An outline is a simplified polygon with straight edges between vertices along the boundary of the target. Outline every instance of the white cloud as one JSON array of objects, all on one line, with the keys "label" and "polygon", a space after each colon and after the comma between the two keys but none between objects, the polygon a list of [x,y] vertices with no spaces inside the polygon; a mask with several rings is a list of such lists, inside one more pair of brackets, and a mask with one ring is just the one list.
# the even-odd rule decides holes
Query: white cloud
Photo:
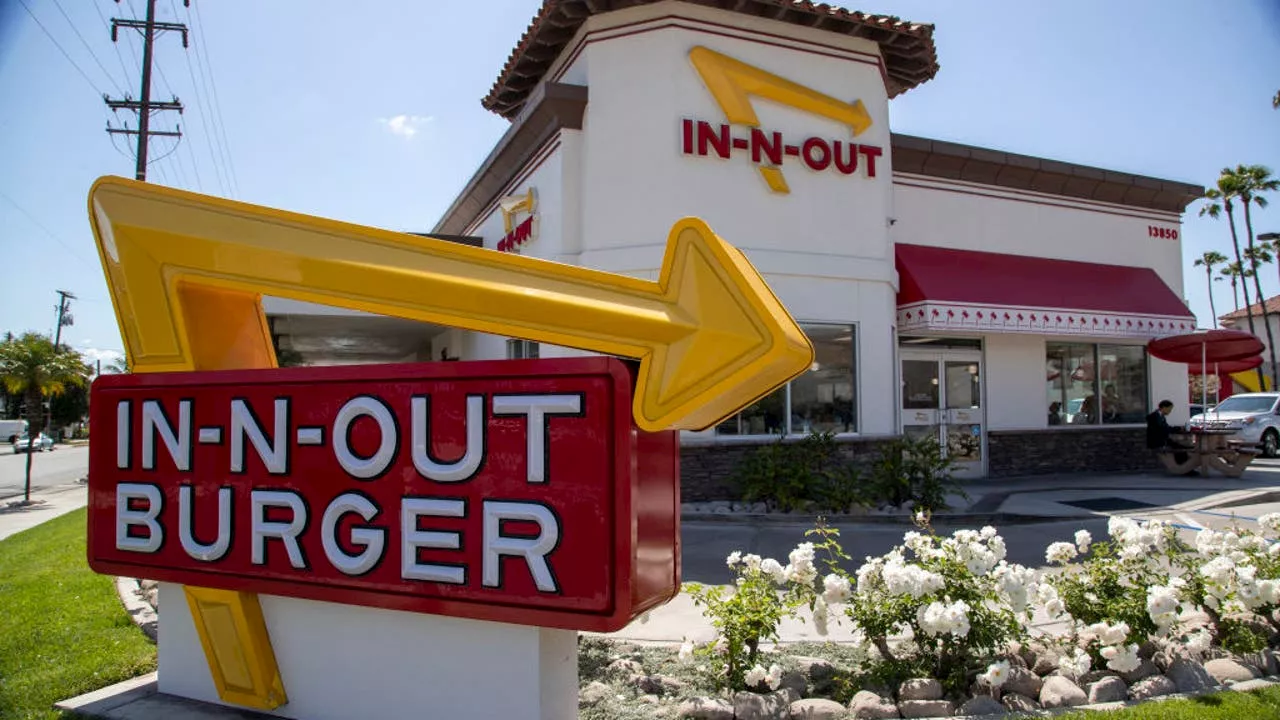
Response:
[{"label": "white cloud", "polygon": [[416,135],[421,128],[432,121],[434,117],[401,114],[388,118],[379,118],[378,122],[384,125],[392,133],[407,138],[411,138]]},{"label": "white cloud", "polygon": [[91,363],[100,360],[105,365],[123,357],[124,353],[118,350],[102,349],[90,347],[82,347],[79,351],[86,361]]}]

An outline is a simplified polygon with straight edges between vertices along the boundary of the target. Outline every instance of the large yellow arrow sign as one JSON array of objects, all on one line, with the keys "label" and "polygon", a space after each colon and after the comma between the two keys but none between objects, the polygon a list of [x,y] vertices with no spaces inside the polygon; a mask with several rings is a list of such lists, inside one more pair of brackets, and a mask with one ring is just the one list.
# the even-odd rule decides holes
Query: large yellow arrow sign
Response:
[{"label": "large yellow arrow sign", "polygon": [[99,179],[90,191],[91,218],[130,361],[141,372],[203,369],[195,358],[221,354],[218,368],[273,365],[271,345],[259,301],[261,293],[640,359],[633,416],[642,430],[703,429],[723,420],[805,370],[812,363],[813,347],[749,261],[696,218],[681,219],[671,230],[659,280],[654,282],[437,240],[342,223],[112,177]]}]

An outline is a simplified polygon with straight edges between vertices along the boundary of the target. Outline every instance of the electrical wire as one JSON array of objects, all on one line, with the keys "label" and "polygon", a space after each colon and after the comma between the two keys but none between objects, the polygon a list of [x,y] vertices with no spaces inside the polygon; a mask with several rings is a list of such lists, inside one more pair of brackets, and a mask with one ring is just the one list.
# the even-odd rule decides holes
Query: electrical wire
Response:
[{"label": "electrical wire", "polygon": [[85,80],[95,92],[101,95],[105,95],[78,64],[72,58],[38,18],[32,12],[24,0],[18,0],[27,13],[67,60]]},{"label": "electrical wire", "polygon": [[66,12],[62,6],[60,0],[53,0],[55,6],[70,26],[72,30],[111,84],[123,95],[123,90],[120,85],[107,70],[97,55]]},{"label": "electrical wire", "polygon": [[[112,46],[118,59],[126,80],[134,74],[126,65],[118,43],[113,41]],[[95,9],[106,30],[110,33],[111,25],[101,10],[97,0],[93,0],[91,3]]]},{"label": "electrical wire", "polygon": [[66,242],[50,230],[38,220],[22,206],[2,191],[0,191],[0,198],[3,198],[21,213],[33,224],[65,249],[72,256],[92,267],[97,266],[89,263]]},{"label": "electrical wire", "polygon": [[[197,0],[195,7],[195,12],[198,23],[193,23],[199,33],[201,47],[197,47],[197,53],[198,59],[202,57],[208,72],[209,83],[212,87],[213,105],[217,119],[216,129],[221,135],[220,147],[224,153],[226,168],[231,184],[233,196],[238,195],[238,185],[225,128],[225,122],[222,117],[216,83],[208,50],[208,44],[203,31],[203,19],[200,13],[199,1]],[[190,19],[191,12],[188,8],[188,19]]]}]

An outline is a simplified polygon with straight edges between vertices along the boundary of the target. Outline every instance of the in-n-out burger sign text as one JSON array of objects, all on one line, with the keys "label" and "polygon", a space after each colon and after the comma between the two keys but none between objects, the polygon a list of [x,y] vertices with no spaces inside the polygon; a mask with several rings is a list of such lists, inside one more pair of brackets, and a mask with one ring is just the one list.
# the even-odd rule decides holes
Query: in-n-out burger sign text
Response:
[{"label": "in-n-out burger sign text", "polygon": [[876,178],[878,158],[882,155],[881,147],[813,136],[794,142],[787,141],[781,132],[750,128],[748,133],[733,133],[730,125],[683,119],[681,123],[682,154],[704,156],[713,155],[727,160],[735,150],[749,156],[754,164],[780,169],[788,159],[794,159],[814,171],[833,171],[845,175],[857,174],[861,168],[861,175],[868,178]]},{"label": "in-n-out burger sign text", "polygon": [[687,118],[680,120],[682,154],[705,156],[713,154],[727,160],[735,150],[748,154],[768,186],[775,193],[786,194],[791,192],[782,167],[792,157],[813,171],[852,175],[875,178],[877,170],[876,160],[884,153],[880,146],[818,136],[796,138],[784,137],[784,133],[763,129],[752,104],[754,98],[763,99],[841,124],[849,128],[849,138],[856,138],[873,125],[873,120],[861,100],[846,102],[705,47],[697,46],[690,50],[689,59],[728,123],[716,124]]},{"label": "in-n-out burger sign text", "polygon": [[675,432],[643,433],[632,428],[630,368],[612,357],[550,360],[175,374],[103,377],[94,385],[89,518],[90,564],[97,572],[131,572],[174,582],[535,625],[608,631],[672,596],[678,587],[678,465]]}]

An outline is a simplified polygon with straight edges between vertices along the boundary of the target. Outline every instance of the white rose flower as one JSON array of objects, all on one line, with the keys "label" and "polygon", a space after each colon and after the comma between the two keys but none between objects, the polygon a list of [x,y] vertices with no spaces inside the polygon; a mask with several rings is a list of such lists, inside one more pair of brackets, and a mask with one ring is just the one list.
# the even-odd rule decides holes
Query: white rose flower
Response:
[{"label": "white rose flower", "polygon": [[768,558],[761,562],[760,569],[762,573],[771,577],[775,583],[781,585],[786,583],[787,579],[785,575],[784,569],[780,563],[772,558]]},{"label": "white rose flower", "polygon": [[1187,636],[1184,643],[1188,650],[1198,654],[1206,652],[1210,649],[1212,637],[1206,629],[1202,629]]},{"label": "white rose flower", "polygon": [[747,687],[756,687],[762,683],[767,678],[768,674],[766,670],[761,666],[757,664],[748,671],[744,677],[744,681]]},{"label": "white rose flower", "polygon": [[748,571],[755,571],[759,569],[762,562],[761,556],[754,554],[748,554],[743,556],[742,560],[745,566]]},{"label": "white rose flower", "polygon": [[1076,648],[1074,656],[1069,657],[1064,655],[1059,659],[1059,668],[1064,674],[1075,677],[1079,677],[1088,673],[1091,668],[1091,661],[1089,656],[1080,649]]},{"label": "white rose flower", "polygon": [[692,641],[686,640],[681,644],[678,654],[679,661],[684,662],[688,662],[693,658],[694,644]]},{"label": "white rose flower", "polygon": [[777,690],[781,682],[782,670],[778,664],[772,664],[767,673],[765,680],[766,684],[771,691]]},{"label": "white rose flower", "polygon": [[734,551],[726,558],[726,563],[729,568],[733,568],[742,561],[742,553],[739,551]]},{"label": "white rose flower", "polygon": [[1269,513],[1258,518],[1258,524],[1267,532],[1274,535],[1280,532],[1280,513]]},{"label": "white rose flower", "polygon": [[1147,610],[1153,620],[1158,616],[1172,615],[1176,610],[1179,603],[1176,591],[1172,588],[1167,586],[1153,586],[1147,590]]},{"label": "white rose flower", "polygon": [[1065,612],[1065,605],[1061,599],[1055,597],[1044,604],[1046,613],[1050,619],[1056,619]]},{"label": "white rose flower", "polygon": [[1130,631],[1129,626],[1124,621],[1113,625],[1106,626],[1098,635],[1100,642],[1105,645],[1117,645],[1124,642]]},{"label": "white rose flower", "polygon": [[1101,653],[1107,660],[1107,668],[1122,673],[1127,673],[1137,669],[1141,663],[1138,653],[1138,647],[1135,643],[1127,646],[1111,646],[1103,648]]},{"label": "white rose flower", "polygon": [[1008,678],[1010,667],[1009,661],[998,661],[989,666],[986,672],[978,676],[979,680],[989,686],[994,687],[1001,687]]},{"label": "white rose flower", "polygon": [[842,602],[848,598],[851,592],[851,587],[848,579],[835,573],[831,573],[826,576],[823,581],[824,589],[823,598],[827,604],[836,604]]},{"label": "white rose flower", "polygon": [[981,529],[980,534],[983,539],[989,540],[997,536],[997,531],[995,527],[991,526],[985,526]]},{"label": "white rose flower", "polygon": [[1082,529],[1075,533],[1075,542],[1078,549],[1081,554],[1087,553],[1092,542],[1092,537],[1090,532]]},{"label": "white rose flower", "polygon": [[1074,544],[1063,542],[1056,542],[1049,545],[1046,551],[1046,561],[1052,564],[1059,564],[1064,565],[1079,555]]},{"label": "white rose flower", "polygon": [[820,636],[828,636],[828,624],[829,620],[828,607],[822,596],[819,596],[815,601],[813,612],[813,618],[816,631]]}]

